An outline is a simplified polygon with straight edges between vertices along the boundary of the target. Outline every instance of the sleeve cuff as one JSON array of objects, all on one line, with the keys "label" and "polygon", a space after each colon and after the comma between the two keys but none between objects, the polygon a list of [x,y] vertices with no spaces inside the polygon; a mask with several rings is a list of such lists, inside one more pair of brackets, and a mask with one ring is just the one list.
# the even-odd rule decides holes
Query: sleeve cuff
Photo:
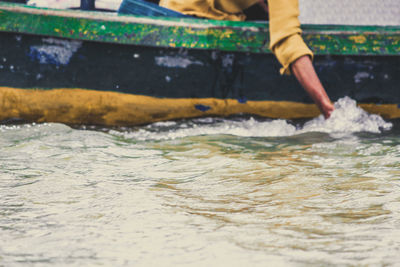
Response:
[{"label": "sleeve cuff", "polygon": [[282,67],[279,72],[283,75],[283,74],[290,75],[291,73],[290,68],[290,64],[302,56],[307,55],[313,60],[313,54],[311,50],[307,46],[304,42],[300,34],[293,34],[280,42],[273,47],[273,51],[279,62],[281,63]]}]

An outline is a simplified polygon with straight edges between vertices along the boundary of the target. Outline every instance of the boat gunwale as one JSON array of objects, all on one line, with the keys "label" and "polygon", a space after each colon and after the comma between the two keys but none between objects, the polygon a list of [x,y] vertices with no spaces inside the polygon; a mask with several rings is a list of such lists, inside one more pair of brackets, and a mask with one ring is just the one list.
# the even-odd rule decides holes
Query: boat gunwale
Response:
[{"label": "boat gunwale", "polygon": [[[127,15],[107,12],[55,9],[29,6],[21,4],[0,3],[0,31],[56,37],[62,38],[113,43],[140,45],[155,47],[185,48],[260,53],[271,53],[268,47],[269,43],[268,22],[240,22],[211,20],[191,18],[151,17]],[[317,55],[400,55],[400,26],[346,25],[318,25],[304,24],[302,28],[306,42]],[[24,16],[28,16],[33,21],[44,21],[49,18],[54,23],[48,28],[30,28],[25,25]],[[69,30],[59,30],[61,23],[66,23],[70,18],[77,21],[74,29]],[[139,35],[132,38],[132,27],[141,27],[133,33]],[[109,26],[117,30],[113,32],[103,31]],[[65,21],[56,23],[57,18]],[[174,40],[177,36],[181,41]],[[7,23],[7,19],[13,21]],[[154,36],[159,32],[159,36]]]}]

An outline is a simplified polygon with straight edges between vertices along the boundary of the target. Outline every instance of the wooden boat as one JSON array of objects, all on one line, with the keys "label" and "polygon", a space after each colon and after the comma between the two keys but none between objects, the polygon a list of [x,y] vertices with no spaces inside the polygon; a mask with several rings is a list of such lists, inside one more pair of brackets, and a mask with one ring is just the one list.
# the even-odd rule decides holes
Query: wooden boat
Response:
[{"label": "wooden boat", "polygon": [[[163,18],[121,15],[115,13],[74,10],[61,10],[32,7],[20,4],[0,3],[0,122],[16,118],[31,122],[58,122],[71,124],[120,125],[136,125],[158,121],[207,116],[227,116],[235,114],[248,114],[274,118],[292,119],[313,117],[319,114],[318,109],[292,76],[279,75],[279,64],[268,48],[268,24],[261,22],[243,22],[217,21],[187,18]],[[303,38],[315,53],[314,66],[333,101],[348,95],[368,111],[391,119],[400,117],[400,26],[351,26],[329,25],[303,25]]]}]

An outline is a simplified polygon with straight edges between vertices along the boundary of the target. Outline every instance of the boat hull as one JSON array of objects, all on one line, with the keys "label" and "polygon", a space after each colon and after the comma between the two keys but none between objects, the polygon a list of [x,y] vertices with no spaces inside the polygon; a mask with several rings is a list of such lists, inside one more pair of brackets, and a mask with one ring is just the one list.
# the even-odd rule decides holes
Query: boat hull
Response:
[{"label": "boat hull", "polygon": [[[205,116],[227,116],[237,114],[246,114],[288,119],[316,117],[319,113],[309,97],[292,76],[280,76],[279,64],[270,52],[256,52],[242,48],[234,50],[212,47],[207,49],[156,45],[128,44],[121,42],[104,42],[82,38],[63,38],[14,30],[0,32],[0,122],[15,118],[32,122],[60,122],[72,124],[133,125],[149,123],[157,121]],[[369,111],[390,118],[399,118],[400,90],[400,58],[395,49],[388,53],[315,53],[314,64],[322,82],[333,101],[345,96],[351,97]],[[315,39],[304,36],[311,46]],[[363,40],[361,35],[356,35],[355,43]]]}]

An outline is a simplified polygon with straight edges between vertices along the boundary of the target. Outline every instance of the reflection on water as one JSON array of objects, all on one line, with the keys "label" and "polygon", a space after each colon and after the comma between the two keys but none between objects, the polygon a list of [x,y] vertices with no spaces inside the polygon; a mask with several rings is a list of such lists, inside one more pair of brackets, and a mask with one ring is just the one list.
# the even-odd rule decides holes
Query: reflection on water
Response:
[{"label": "reflection on water", "polygon": [[357,266],[384,265],[395,266],[400,260],[400,143],[398,123],[394,121],[394,127],[375,117],[362,116],[350,120],[355,131],[346,126],[329,130],[329,122],[324,126],[319,119],[306,123],[300,122],[270,121],[244,118],[218,119],[207,118],[187,121],[159,123],[138,128],[100,131],[79,130],[58,124],[0,126],[0,265],[8,266],[29,265],[76,265],[199,266],[266,266],[321,266],[338,265]]}]

